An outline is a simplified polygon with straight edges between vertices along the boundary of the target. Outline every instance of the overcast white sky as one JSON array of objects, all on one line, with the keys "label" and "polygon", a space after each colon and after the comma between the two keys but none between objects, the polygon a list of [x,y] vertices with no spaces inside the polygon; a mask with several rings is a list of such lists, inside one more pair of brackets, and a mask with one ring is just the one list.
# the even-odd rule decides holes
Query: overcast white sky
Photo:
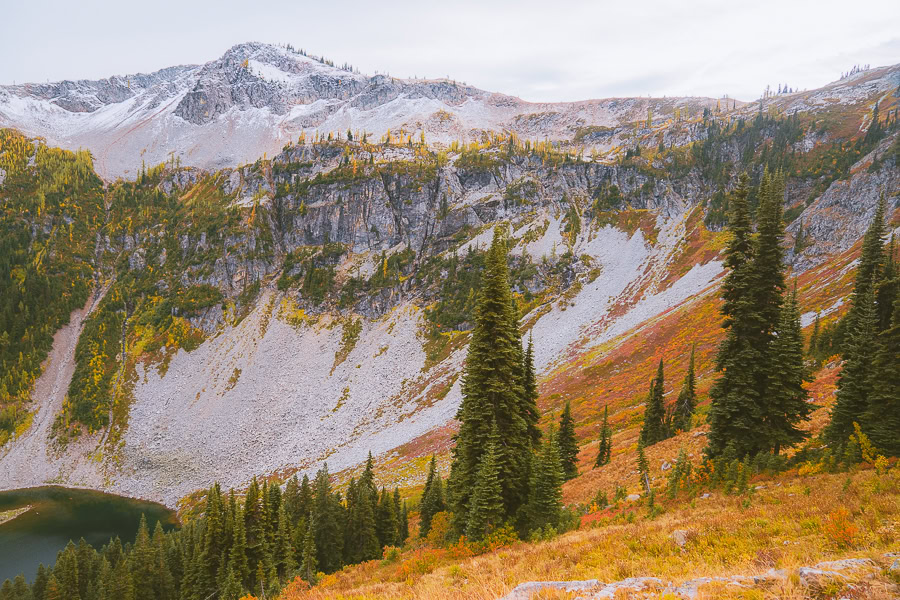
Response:
[{"label": "overcast white sky", "polygon": [[514,94],[531,101],[558,101],[617,96],[706,95],[756,99],[767,84],[812,89],[833,80],[854,64],[886,65],[900,62],[900,0],[806,1],[782,0],[726,0],[683,2],[672,0],[515,1],[421,0],[382,1],[302,0],[156,0],[149,2],[82,0],[4,0],[0,17],[0,84],[88,78],[149,71],[177,64],[202,63],[222,55],[232,45],[246,41],[289,43],[338,62],[349,62],[365,73],[388,72],[395,76],[449,76],[487,90]]}]

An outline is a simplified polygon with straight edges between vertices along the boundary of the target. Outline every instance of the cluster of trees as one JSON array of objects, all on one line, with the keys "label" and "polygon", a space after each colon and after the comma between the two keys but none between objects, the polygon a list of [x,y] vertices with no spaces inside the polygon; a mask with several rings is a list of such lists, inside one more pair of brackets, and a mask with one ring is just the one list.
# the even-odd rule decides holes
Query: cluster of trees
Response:
[{"label": "cluster of trees", "polygon": [[708,418],[710,428],[706,452],[711,459],[720,456],[727,451],[738,456],[753,456],[762,452],[779,452],[802,441],[807,434],[799,427],[808,418],[812,408],[807,402],[807,392],[802,386],[806,378],[801,328],[795,293],[786,291],[781,241],[784,235],[782,213],[784,186],[782,175],[765,172],[760,184],[755,235],[748,205],[748,177],[743,174],[730,200],[732,210],[730,226],[731,237],[725,250],[725,265],[729,270],[721,288],[723,323],[727,335],[720,345],[716,359],[716,369],[719,374],[710,392],[711,403]]},{"label": "cluster of trees", "polygon": [[[711,458],[726,456],[740,458],[780,452],[805,440],[809,434],[802,427],[813,409],[803,385],[809,376],[795,291],[786,290],[781,242],[783,235],[783,181],[780,175],[766,172],[761,180],[755,234],[748,206],[748,179],[744,174],[730,199],[732,210],[729,228],[732,235],[725,252],[725,263],[729,270],[722,287],[725,338],[720,345],[716,365],[719,375],[711,390],[707,455]],[[833,448],[843,448],[854,434],[856,423],[881,452],[900,454],[900,334],[900,281],[892,242],[885,248],[885,201],[882,196],[864,241],[849,311],[839,323],[822,329],[816,321],[807,351],[814,363],[823,356],[839,350],[845,362],[839,379],[837,399],[823,437]]]},{"label": "cluster of trees", "polygon": [[[659,361],[657,373],[650,385],[650,389],[647,397],[643,423],[640,435],[640,443],[645,447],[674,436],[678,431],[686,431],[690,429],[697,402],[696,393],[695,348],[691,348],[689,363],[682,386],[676,401],[667,407],[664,401],[664,370],[663,359]],[[604,427],[606,427],[606,417],[604,417]]]},{"label": "cluster of trees", "polygon": [[71,543],[59,553],[55,566],[49,569],[41,565],[33,584],[29,586],[22,575],[0,587],[0,598],[12,600],[202,600],[214,597],[226,600],[237,600],[249,591],[260,597],[274,597],[287,582],[298,576],[315,583],[317,573],[337,571],[344,565],[381,557],[385,547],[402,545],[408,536],[407,509],[397,490],[377,489],[370,457],[360,478],[350,482],[345,497],[333,490],[326,465],[313,480],[292,478],[282,491],[280,487],[253,479],[242,502],[232,491],[225,496],[217,483],[207,492],[204,516],[189,522],[181,529],[167,532],[157,523],[152,535],[143,517],[134,543],[124,544],[116,537],[98,551],[82,540],[78,545]]},{"label": "cluster of trees", "polygon": [[[533,343],[523,352],[518,326],[518,312],[509,284],[506,241],[498,229],[486,257],[463,380],[463,399],[457,415],[461,427],[455,438],[450,475],[446,488],[446,508],[450,512],[451,536],[464,536],[477,542],[507,524],[522,534],[533,534],[536,530],[560,527],[562,518],[561,485],[564,478],[577,475],[577,448],[570,406],[563,413],[559,435],[552,430],[544,436],[538,426],[537,392],[533,361]],[[433,509],[431,499],[442,484],[431,483],[424,501],[427,519]]]},{"label": "cluster of trees", "polygon": [[879,450],[895,456],[900,454],[900,350],[900,278],[897,266],[893,238],[886,249],[884,244],[886,203],[883,195],[878,204],[873,221],[864,237],[850,308],[841,323],[844,335],[842,355],[845,362],[840,375],[836,401],[831,411],[831,417],[824,436],[831,446],[843,447],[854,432],[854,424],[858,424]]}]

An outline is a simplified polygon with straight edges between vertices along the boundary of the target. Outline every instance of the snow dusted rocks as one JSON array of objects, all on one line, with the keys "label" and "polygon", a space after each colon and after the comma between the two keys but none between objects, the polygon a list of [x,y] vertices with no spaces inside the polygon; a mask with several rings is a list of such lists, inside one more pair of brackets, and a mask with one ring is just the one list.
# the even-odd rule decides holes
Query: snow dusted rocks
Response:
[{"label": "snow dusted rocks", "polygon": [[267,153],[270,157],[301,133],[365,131],[378,140],[387,130],[425,131],[429,143],[479,139],[482,131],[515,131],[524,139],[570,140],[580,131],[595,125],[613,129],[609,135],[586,140],[591,146],[606,149],[622,143],[633,122],[645,118],[648,110],[661,115],[676,106],[691,106],[694,112],[716,105],[715,98],[615,99],[565,103],[530,103],[504,94],[488,92],[447,79],[400,79],[384,75],[369,76],[345,70],[285,48],[255,42],[236,45],[219,58],[201,66],[191,65],[167,68],[153,73],[111,77],[97,81],[65,81],[47,84],[26,84],[0,87],[0,126],[9,126],[72,150],[83,147],[91,150],[102,177],[135,176],[143,158],[148,165],[166,161],[174,148],[184,164],[212,169],[253,162]]}]

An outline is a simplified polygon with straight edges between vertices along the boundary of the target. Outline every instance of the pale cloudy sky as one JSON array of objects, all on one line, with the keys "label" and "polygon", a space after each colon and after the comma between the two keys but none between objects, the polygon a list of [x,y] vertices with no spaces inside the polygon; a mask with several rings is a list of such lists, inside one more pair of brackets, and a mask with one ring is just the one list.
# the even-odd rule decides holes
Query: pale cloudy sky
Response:
[{"label": "pale cloudy sky", "polygon": [[513,94],[536,102],[639,95],[728,95],[747,100],[757,98],[766,85],[786,84],[800,89],[817,87],[835,79],[855,64],[887,65],[900,62],[900,0],[806,1],[782,0],[727,0],[680,2],[675,0],[512,1],[356,0],[199,0],[156,0],[149,2],[82,0],[3,0],[0,15],[0,84],[98,78],[213,60],[234,44],[246,41],[289,43],[340,63],[349,62],[365,73],[388,72],[395,76],[448,76],[488,90]]}]

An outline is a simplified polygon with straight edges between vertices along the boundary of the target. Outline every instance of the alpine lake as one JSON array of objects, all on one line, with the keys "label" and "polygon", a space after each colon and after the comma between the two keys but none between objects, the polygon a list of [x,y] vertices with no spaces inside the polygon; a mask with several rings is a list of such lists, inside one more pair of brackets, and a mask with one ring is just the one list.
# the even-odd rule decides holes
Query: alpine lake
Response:
[{"label": "alpine lake", "polygon": [[134,542],[142,513],[152,531],[158,521],[168,530],[178,526],[175,512],[160,504],[88,490],[49,486],[0,492],[0,585],[7,578],[11,579],[22,573],[29,582],[33,581],[39,565],[51,566],[55,563],[57,554],[72,540],[76,545],[82,537],[98,550],[112,538],[118,536],[123,544]]}]

